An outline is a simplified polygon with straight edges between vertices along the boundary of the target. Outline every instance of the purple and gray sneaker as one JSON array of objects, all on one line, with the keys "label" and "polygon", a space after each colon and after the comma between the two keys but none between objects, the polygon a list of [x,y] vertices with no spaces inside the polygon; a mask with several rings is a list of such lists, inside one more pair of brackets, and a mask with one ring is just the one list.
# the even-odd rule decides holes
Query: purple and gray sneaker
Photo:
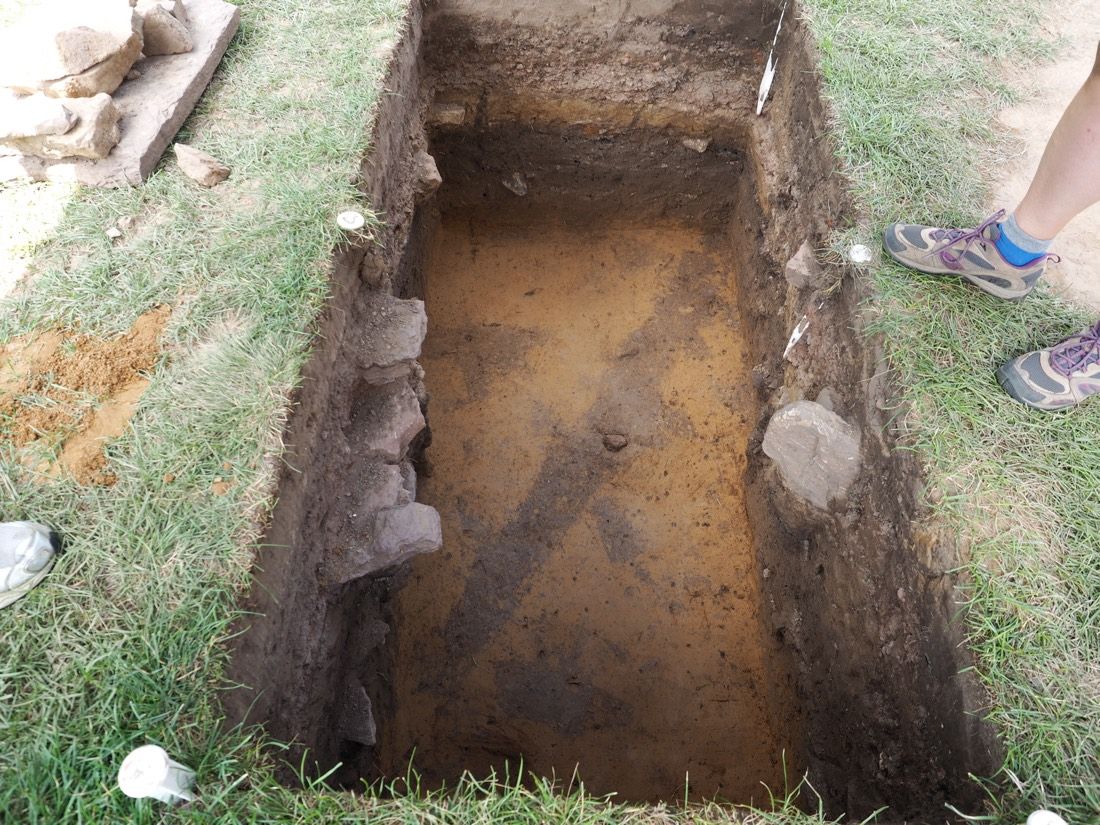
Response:
[{"label": "purple and gray sneaker", "polygon": [[1002,256],[996,245],[1001,232],[998,223],[1005,217],[1005,210],[1000,210],[974,229],[941,228],[914,224],[895,223],[886,228],[883,241],[886,252],[898,263],[925,274],[957,276],[995,297],[1010,300],[1021,300],[1032,291],[1045,270],[1048,260],[1057,260],[1056,256],[1045,254],[1025,266],[1015,266]]},{"label": "purple and gray sneaker", "polygon": [[1033,408],[1048,411],[1065,409],[1077,405],[1090,396],[1100,393],[1100,320],[1087,329],[1051,347],[1024,354],[998,368],[997,377],[1004,390],[1016,400]]}]

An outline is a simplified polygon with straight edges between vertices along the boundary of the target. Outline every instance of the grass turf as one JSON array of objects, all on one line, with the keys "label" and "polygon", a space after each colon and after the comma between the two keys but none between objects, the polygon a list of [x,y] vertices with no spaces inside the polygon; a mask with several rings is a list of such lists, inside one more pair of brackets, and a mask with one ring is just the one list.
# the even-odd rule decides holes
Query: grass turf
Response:
[{"label": "grass turf", "polygon": [[[1100,404],[1053,415],[1033,412],[1010,400],[997,386],[993,369],[1016,354],[1053,343],[1095,320],[1042,290],[1022,303],[1002,303],[957,283],[917,276],[885,260],[872,273],[877,298],[867,309],[870,330],[883,334],[906,406],[904,441],[925,460],[937,516],[955,529],[966,552],[967,619],[979,674],[992,696],[992,717],[1002,733],[1007,755],[992,806],[994,819],[1013,823],[1034,807],[1050,806],[1074,823],[1100,819],[1100,475]],[[1029,63],[1050,47],[1037,35],[1043,6],[1030,0],[980,0],[962,14],[950,4],[909,0],[872,0],[856,5],[838,0],[808,0],[809,23],[820,44],[825,87],[836,114],[836,138],[863,212],[861,225],[835,238],[837,253],[855,239],[877,245],[881,227],[892,220],[969,226],[985,214],[986,174],[994,174],[1010,146],[994,128],[996,111],[1013,97]]]},{"label": "grass turf", "polygon": [[[410,794],[387,800],[333,794],[316,786],[289,792],[276,784],[270,770],[278,748],[245,732],[220,732],[216,696],[234,598],[246,581],[255,526],[266,509],[288,392],[295,383],[326,288],[325,259],[336,240],[331,216],[358,198],[350,182],[379,90],[387,43],[397,37],[404,0],[251,0],[242,4],[242,29],[183,138],[232,165],[235,175],[216,190],[198,190],[168,162],[140,190],[74,190],[61,185],[8,185],[0,189],[0,246],[10,253],[0,279],[32,269],[31,286],[8,299],[0,316],[3,339],[60,322],[103,334],[120,331],[156,302],[174,305],[165,353],[129,432],[111,451],[119,481],[112,489],[35,483],[9,450],[0,459],[5,518],[33,517],[59,526],[71,543],[46,585],[0,616],[0,810],[14,822],[157,821],[163,809],[126,799],[112,786],[118,762],[132,745],[157,740],[201,773],[202,800],[168,816],[198,822],[373,821],[377,822],[734,822],[741,814],[705,808],[679,813],[615,806],[589,797],[468,783],[445,797]],[[881,299],[868,310],[875,329],[885,332],[908,404],[907,441],[926,457],[943,514],[971,544],[969,619],[981,669],[1008,746],[1006,769],[1020,784],[993,815],[1012,822],[1016,811],[1045,801],[1084,823],[1100,812],[1096,599],[1100,512],[1096,492],[1098,405],[1055,417],[1028,413],[1000,396],[990,372],[999,359],[1080,326],[1081,317],[1046,295],[1009,308],[959,287],[914,278],[885,263],[874,275]],[[989,26],[993,13],[1028,22],[1037,10],[1031,0],[980,1],[963,16],[947,2],[807,0],[804,9],[821,44],[826,85],[836,111],[838,144],[867,220],[836,240],[839,246],[896,217],[961,222],[979,214],[982,171],[997,161],[989,114],[1010,95],[993,67],[1009,55],[1036,56],[1027,26]],[[756,822],[821,822],[821,815],[797,815],[781,798],[774,815],[750,814]],[[137,219],[121,240],[112,243],[104,231],[126,215]],[[211,491],[217,478],[232,482],[224,496]]]}]

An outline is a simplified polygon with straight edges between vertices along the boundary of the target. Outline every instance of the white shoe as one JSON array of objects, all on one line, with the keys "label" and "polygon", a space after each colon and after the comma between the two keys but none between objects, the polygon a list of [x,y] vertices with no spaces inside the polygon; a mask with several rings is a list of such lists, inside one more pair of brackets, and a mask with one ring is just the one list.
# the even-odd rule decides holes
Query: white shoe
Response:
[{"label": "white shoe", "polygon": [[0,610],[24,596],[42,580],[52,566],[56,555],[56,546],[48,527],[34,522],[0,522]]}]

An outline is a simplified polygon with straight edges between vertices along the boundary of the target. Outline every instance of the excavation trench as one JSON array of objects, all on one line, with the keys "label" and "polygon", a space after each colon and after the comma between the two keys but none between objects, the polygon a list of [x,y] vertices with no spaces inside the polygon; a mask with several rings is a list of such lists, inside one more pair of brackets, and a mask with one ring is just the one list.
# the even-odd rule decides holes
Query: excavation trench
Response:
[{"label": "excavation trench", "polygon": [[[783,26],[780,68],[766,117],[755,118],[756,83],[779,16],[773,4],[654,0],[642,11],[612,14],[584,4],[493,3],[449,0],[412,11],[408,33],[394,48],[388,87],[364,170],[365,192],[387,219],[377,243],[345,248],[335,260],[333,294],[288,432],[289,459],[233,659],[229,717],[265,723],[271,733],[308,751],[307,763],[345,787],[404,776],[411,763],[430,787],[519,768],[636,801],[714,798],[758,805],[805,771],[833,814],[860,816],[887,805],[893,817],[942,822],[946,803],[974,807],[980,797],[966,777],[995,769],[995,740],[980,721],[981,695],[959,672],[968,664],[957,625],[951,542],[918,527],[919,468],[892,446],[885,370],[873,344],[857,332],[861,285],[841,268],[789,279],[783,267],[804,241],[816,244],[844,215],[844,183],[833,174],[810,51],[796,22]],[[769,417],[784,404],[804,398],[823,402],[861,432],[861,471],[854,485],[822,509],[791,493],[759,446]],[[417,365],[404,353],[420,324],[422,300],[428,329]],[[786,360],[783,355],[790,329],[806,314],[811,330]],[[431,507],[438,512],[443,542],[432,542]]]}]

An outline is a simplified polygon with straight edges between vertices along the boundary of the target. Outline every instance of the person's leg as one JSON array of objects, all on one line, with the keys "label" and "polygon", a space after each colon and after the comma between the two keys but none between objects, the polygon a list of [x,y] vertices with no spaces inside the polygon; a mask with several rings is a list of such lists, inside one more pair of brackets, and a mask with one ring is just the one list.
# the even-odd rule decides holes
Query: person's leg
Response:
[{"label": "person's leg", "polygon": [[[1098,48],[1097,58],[1090,76],[1064,113],[1048,143],[1030,188],[1013,215],[1017,227],[1011,227],[1003,234],[1013,236],[1013,228],[1023,232],[1025,241],[1049,242],[1079,213],[1100,200],[1100,52]],[[1037,409],[1053,410],[1071,407],[1100,392],[1100,321],[1092,327],[1053,346],[1022,355],[1003,365],[996,373],[1002,386],[1014,399]]]},{"label": "person's leg", "polygon": [[1048,142],[1037,171],[1025,196],[1014,212],[1015,221],[1021,230],[1034,238],[1048,241],[1054,238],[1074,216],[1100,200],[1100,47],[1090,75],[1063,114]]},{"label": "person's leg", "polygon": [[955,229],[899,223],[886,227],[883,245],[890,256],[905,266],[930,275],[955,275],[997,297],[1015,300],[1029,295],[1045,270],[1051,240],[1078,213],[1100,200],[1100,48],[1092,72],[1062,116],[1051,137],[1028,191],[1014,213],[1005,218],[1002,210],[975,229]]}]

